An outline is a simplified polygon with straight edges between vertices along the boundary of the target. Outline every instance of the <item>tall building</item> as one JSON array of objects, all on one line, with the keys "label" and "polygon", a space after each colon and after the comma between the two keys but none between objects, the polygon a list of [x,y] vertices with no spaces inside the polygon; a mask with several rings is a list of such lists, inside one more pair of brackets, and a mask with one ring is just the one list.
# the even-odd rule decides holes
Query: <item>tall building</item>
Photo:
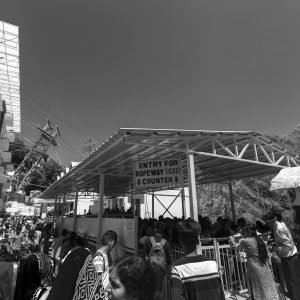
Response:
[{"label": "tall building", "polygon": [[6,109],[6,114],[5,118],[6,122],[6,127],[7,131],[19,132],[21,131],[20,114],[20,92],[19,59],[19,33],[18,26],[13,25],[0,21],[0,91],[2,99],[5,101]]},{"label": "tall building", "polygon": [[11,163],[11,154],[9,151],[9,144],[14,142],[15,134],[21,132],[20,99],[19,53],[19,30],[17,26],[1,21],[0,22],[0,211],[5,210],[6,193],[10,186],[10,178],[9,174],[15,169]]}]

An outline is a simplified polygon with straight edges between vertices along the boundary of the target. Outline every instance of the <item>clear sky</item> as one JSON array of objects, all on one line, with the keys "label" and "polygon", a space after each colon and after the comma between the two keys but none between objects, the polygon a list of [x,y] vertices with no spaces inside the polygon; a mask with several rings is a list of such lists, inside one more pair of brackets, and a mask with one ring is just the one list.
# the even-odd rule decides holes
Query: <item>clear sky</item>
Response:
[{"label": "clear sky", "polygon": [[287,135],[300,120],[300,39],[299,35],[300,21],[300,4],[299,0],[152,0],[0,0],[0,19],[19,26],[20,42],[21,100],[22,135],[33,141],[38,134],[31,122],[43,124],[47,118],[59,127],[62,135],[57,153],[66,165],[71,160],[79,160],[80,145],[89,135],[102,143],[121,127],[167,128],[223,130],[253,130]]}]

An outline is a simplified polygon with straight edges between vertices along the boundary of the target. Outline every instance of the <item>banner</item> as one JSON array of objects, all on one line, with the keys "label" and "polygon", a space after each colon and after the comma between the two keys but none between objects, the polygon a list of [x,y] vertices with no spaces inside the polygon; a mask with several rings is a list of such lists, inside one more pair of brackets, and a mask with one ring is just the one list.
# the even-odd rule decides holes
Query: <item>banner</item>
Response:
[{"label": "banner", "polygon": [[174,158],[170,159],[156,160],[152,160],[134,161],[134,179],[135,189],[137,190],[149,188],[166,187],[174,186],[178,186],[182,184],[182,166],[180,158]]}]

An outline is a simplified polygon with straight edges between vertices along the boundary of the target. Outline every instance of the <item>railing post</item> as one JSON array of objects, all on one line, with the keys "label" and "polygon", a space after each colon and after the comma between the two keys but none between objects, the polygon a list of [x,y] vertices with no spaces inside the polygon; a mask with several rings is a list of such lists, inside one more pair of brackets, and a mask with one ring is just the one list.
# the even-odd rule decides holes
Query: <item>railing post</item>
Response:
[{"label": "railing post", "polygon": [[213,241],[214,248],[215,254],[215,258],[218,266],[219,268],[223,267],[221,265],[221,261],[219,248],[219,244],[216,238],[214,238]]}]

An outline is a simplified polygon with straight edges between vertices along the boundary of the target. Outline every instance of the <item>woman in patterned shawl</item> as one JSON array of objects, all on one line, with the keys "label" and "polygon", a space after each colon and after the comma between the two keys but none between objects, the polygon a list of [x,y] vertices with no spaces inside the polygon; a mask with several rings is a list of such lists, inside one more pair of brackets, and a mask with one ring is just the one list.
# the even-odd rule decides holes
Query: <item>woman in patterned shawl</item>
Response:
[{"label": "woman in patterned shawl", "polygon": [[40,300],[45,299],[49,291],[49,282],[54,269],[54,264],[52,259],[47,255],[40,253],[35,253],[30,255],[25,259],[20,261],[17,277],[15,292],[14,296],[14,300]]},{"label": "woman in patterned shawl", "polygon": [[75,239],[75,247],[71,249],[64,259],[49,295],[47,300],[96,300],[107,299],[106,295],[102,286],[101,277],[97,275],[95,268],[92,262],[92,256],[90,250],[84,247],[84,243],[83,239],[77,236]]}]

